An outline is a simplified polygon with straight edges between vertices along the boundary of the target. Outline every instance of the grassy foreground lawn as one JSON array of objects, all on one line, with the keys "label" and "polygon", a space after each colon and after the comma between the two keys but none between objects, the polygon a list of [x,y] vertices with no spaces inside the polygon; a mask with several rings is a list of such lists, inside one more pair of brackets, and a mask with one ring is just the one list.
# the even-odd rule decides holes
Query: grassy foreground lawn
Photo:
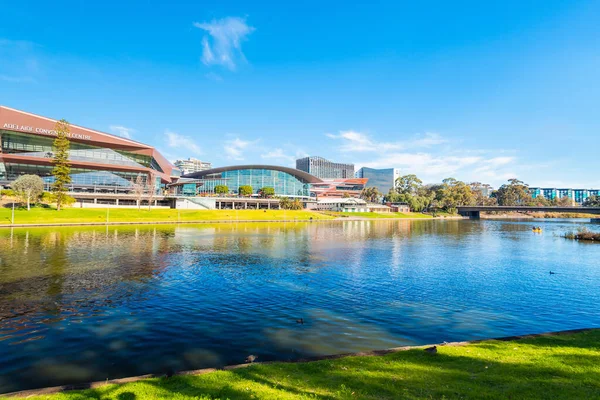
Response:
[{"label": "grassy foreground lawn", "polygon": [[392,212],[388,213],[362,212],[333,212],[327,214],[345,217],[356,217],[365,218],[380,219],[403,218],[422,218],[424,219],[431,218],[433,216],[419,213],[396,213]]},{"label": "grassy foreground lawn", "polygon": [[[318,213],[308,211],[272,210],[192,210],[158,209],[149,211],[148,209],[116,209],[109,209],[109,222],[167,222],[204,221],[231,220],[235,221],[254,220],[288,220],[331,219],[331,217]],[[107,214],[106,209],[66,208],[60,211],[47,208],[32,208],[31,211],[21,210],[15,210],[15,224],[79,223],[100,222],[106,222]],[[10,225],[12,209],[2,208],[0,212],[0,225]]]},{"label": "grassy foreground lawn", "polygon": [[109,385],[85,391],[30,397],[34,399],[160,399],[164,398],[189,399],[401,399],[600,399],[600,330],[579,333],[508,341],[490,341],[464,346],[440,346],[437,355],[430,355],[420,349],[398,352],[383,356],[355,357],[296,364],[274,363],[206,374],[149,379],[122,385]]}]

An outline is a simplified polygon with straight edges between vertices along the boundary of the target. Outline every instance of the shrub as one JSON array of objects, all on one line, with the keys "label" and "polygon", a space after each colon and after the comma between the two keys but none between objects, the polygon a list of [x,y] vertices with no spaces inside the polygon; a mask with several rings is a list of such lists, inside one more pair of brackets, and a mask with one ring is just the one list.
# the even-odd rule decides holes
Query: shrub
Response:
[{"label": "shrub", "polygon": [[4,189],[0,190],[0,197],[6,196],[9,197],[15,197],[16,195],[14,191],[15,190],[9,189]]}]

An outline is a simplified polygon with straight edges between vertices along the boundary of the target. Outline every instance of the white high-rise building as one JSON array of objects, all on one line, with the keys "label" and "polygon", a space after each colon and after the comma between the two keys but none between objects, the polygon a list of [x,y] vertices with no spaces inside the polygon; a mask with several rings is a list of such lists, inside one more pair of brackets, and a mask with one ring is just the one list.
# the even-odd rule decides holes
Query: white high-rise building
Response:
[{"label": "white high-rise building", "polygon": [[182,175],[198,172],[206,170],[212,169],[212,163],[203,161],[193,158],[189,158],[186,160],[176,160],[173,164],[177,167],[182,171]]}]

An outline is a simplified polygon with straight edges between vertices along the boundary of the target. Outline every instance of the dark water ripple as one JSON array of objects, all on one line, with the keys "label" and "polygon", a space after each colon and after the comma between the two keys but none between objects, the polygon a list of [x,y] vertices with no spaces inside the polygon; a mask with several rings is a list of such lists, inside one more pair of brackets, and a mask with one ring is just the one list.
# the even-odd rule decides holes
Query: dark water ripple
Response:
[{"label": "dark water ripple", "polygon": [[[31,229],[0,230],[0,392],[174,370],[203,368],[243,362],[247,354],[256,354],[264,361],[434,342],[472,339],[595,326],[600,326],[600,245],[563,240],[555,235],[576,228],[583,221],[350,221],[313,224],[255,224],[187,226]],[[542,235],[531,234],[532,224],[545,227]]]}]

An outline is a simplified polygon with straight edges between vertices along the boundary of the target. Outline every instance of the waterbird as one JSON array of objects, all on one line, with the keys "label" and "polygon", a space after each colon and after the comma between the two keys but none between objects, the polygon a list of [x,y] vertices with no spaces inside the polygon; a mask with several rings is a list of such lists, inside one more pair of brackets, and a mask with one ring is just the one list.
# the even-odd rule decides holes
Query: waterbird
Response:
[{"label": "waterbird", "polygon": [[556,274],[556,272],[550,271],[549,274],[551,275]]},{"label": "waterbird", "polygon": [[248,363],[252,363],[259,357],[255,355],[250,355],[246,358],[246,362]]},{"label": "waterbird", "polygon": [[430,354],[437,354],[437,346],[434,346],[426,348],[425,347],[424,351]]},{"label": "waterbird", "polygon": [[304,322],[303,318],[299,318],[301,319],[297,319],[296,322],[296,323],[300,324],[304,324]]}]

